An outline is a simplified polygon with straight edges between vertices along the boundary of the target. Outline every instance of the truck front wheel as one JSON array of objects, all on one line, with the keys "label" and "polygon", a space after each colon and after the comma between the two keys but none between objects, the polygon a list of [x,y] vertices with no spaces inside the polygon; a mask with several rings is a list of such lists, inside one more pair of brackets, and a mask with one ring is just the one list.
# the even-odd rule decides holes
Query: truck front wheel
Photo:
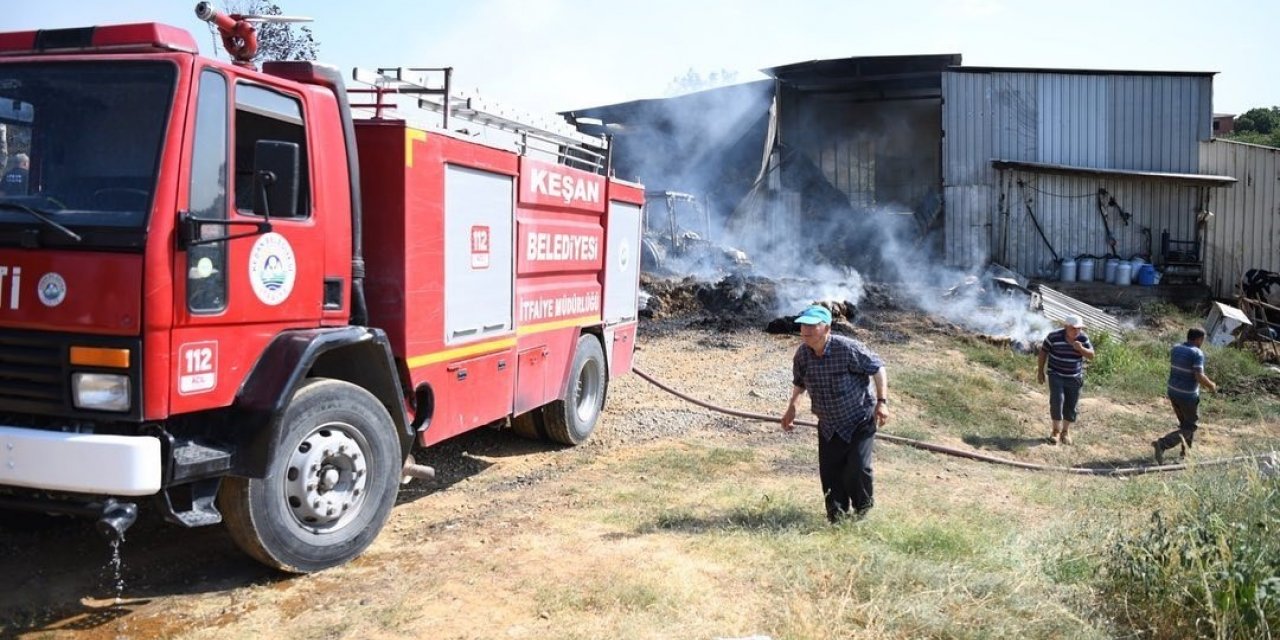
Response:
[{"label": "truck front wheel", "polygon": [[383,405],[369,392],[348,382],[330,379],[312,379],[303,384],[294,396],[282,420],[281,442],[264,479],[227,477],[218,498],[230,536],[242,550],[264,564],[292,573],[309,573],[345,563],[363,552],[382,530],[395,501],[402,456],[391,417]]}]

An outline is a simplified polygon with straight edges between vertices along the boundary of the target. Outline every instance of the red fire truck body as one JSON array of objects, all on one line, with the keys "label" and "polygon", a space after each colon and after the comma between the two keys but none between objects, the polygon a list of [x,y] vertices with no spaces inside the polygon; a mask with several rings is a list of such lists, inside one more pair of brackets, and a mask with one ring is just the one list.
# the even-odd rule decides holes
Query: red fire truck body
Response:
[{"label": "red fire truck body", "polygon": [[[629,372],[635,335],[642,188],[609,178],[606,143],[570,131],[543,129],[471,110],[468,121],[446,85],[436,104],[445,114],[440,127],[423,126],[352,107],[338,72],[312,63],[268,63],[263,71],[199,56],[189,33],[150,23],[0,34],[0,122],[31,164],[23,183],[0,183],[0,524],[25,510],[96,517],[105,533],[120,536],[136,517],[135,497],[153,496],[167,520],[188,527],[224,522],[236,543],[260,561],[288,571],[314,571],[345,562],[365,549],[387,520],[400,478],[430,471],[412,462],[412,450],[506,418],[519,434],[577,445],[591,435],[611,377]],[[513,144],[474,141],[476,129],[499,129]]]},{"label": "red fire truck body", "polygon": [[[372,325],[385,329],[397,359],[407,363],[414,388],[426,382],[434,395],[425,401],[434,407],[431,428],[421,433],[426,446],[508,415],[521,415],[563,396],[582,327],[599,327],[607,355],[610,376],[629,372],[635,331],[637,272],[634,262],[639,224],[637,204],[643,197],[634,187],[559,165],[552,165],[442,135],[425,134],[401,122],[369,122],[355,126],[362,160],[367,247],[379,247],[386,259],[369,262],[367,288]],[[470,214],[451,223],[440,208],[466,207]]]}]

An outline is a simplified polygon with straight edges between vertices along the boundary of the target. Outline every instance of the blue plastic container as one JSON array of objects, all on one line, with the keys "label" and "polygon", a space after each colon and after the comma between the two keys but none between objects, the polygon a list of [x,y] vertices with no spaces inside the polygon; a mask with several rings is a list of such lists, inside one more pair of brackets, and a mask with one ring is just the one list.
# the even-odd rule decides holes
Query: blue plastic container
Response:
[{"label": "blue plastic container", "polygon": [[1143,264],[1138,270],[1137,282],[1141,286],[1153,286],[1156,282],[1156,272],[1154,267],[1150,264]]}]

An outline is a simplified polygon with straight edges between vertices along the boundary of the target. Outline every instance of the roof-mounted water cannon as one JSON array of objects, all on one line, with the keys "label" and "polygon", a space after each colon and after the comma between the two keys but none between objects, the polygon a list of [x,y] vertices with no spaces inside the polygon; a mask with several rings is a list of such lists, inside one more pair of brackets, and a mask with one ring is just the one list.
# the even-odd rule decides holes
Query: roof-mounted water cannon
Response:
[{"label": "roof-mounted water cannon", "polygon": [[252,59],[257,54],[258,44],[256,29],[253,23],[281,23],[310,22],[312,18],[269,15],[255,15],[227,14],[217,10],[212,2],[202,1],[195,6],[196,17],[215,26],[220,34],[224,48],[232,58],[234,64],[253,68]]}]

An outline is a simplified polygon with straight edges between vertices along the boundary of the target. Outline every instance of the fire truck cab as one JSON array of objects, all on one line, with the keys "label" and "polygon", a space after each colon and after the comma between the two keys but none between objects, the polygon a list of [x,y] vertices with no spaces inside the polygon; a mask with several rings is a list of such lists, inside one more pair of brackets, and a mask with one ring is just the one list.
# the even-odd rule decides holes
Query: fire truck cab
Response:
[{"label": "fire truck cab", "polygon": [[[120,536],[136,517],[136,499],[152,499],[169,522],[188,527],[223,523],[240,548],[267,565],[295,573],[320,570],[352,559],[372,542],[389,516],[402,477],[430,475],[411,452],[481,426],[509,422],[519,434],[576,445],[592,434],[611,378],[629,371],[635,332],[642,187],[610,178],[607,142],[552,121],[533,124],[452,92],[447,69],[441,86],[429,85],[426,70],[384,69],[364,77],[370,83],[350,94],[336,69],[309,62],[267,63],[262,70],[200,56],[189,33],[157,23],[0,33],[0,113],[9,155],[29,158],[25,181],[0,184],[0,521],[32,511],[95,517],[106,534]],[[228,39],[243,45],[244,20],[203,10]]]}]

